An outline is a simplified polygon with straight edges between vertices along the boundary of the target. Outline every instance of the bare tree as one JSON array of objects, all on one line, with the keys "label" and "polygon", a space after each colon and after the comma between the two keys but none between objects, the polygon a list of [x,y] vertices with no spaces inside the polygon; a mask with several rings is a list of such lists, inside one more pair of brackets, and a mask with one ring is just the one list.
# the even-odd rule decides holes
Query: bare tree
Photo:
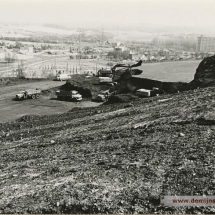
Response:
[{"label": "bare tree", "polygon": [[5,61],[8,63],[15,62],[17,58],[17,57],[15,53],[7,52],[5,54]]}]

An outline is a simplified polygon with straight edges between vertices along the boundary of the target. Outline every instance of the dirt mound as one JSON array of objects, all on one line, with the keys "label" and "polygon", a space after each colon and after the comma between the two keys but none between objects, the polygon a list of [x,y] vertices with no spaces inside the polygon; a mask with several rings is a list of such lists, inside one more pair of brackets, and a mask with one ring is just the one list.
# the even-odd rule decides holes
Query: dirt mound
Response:
[{"label": "dirt mound", "polygon": [[71,90],[75,90],[79,92],[83,97],[87,98],[91,98],[92,96],[91,91],[89,89],[79,86],[75,84],[76,85],[69,83],[71,82],[68,82],[60,88],[63,90],[69,91]]},{"label": "dirt mound", "polygon": [[117,94],[119,95],[115,95],[111,96],[105,104],[121,103],[126,103],[130,102],[134,100],[137,100],[138,98],[137,96],[130,94]]},{"label": "dirt mound", "polygon": [[215,79],[215,54],[214,56],[208,57],[203,59],[200,63],[196,71],[196,73],[194,77],[194,80],[208,80],[210,81]]},{"label": "dirt mound", "polygon": [[27,115],[23,116],[16,120],[16,122],[21,122],[19,123],[25,122],[29,122],[34,120],[41,119],[41,116],[31,115]]},{"label": "dirt mound", "polygon": [[152,90],[154,86],[155,87],[158,88],[161,90],[171,94],[172,93],[176,93],[179,91],[183,91],[185,87],[186,89],[187,83],[181,82],[165,82],[149,79],[136,77],[132,77],[128,80],[122,79],[117,83],[119,83],[116,88],[117,88],[117,92],[120,93],[134,92],[138,89],[142,88]]},{"label": "dirt mound", "polygon": [[215,55],[213,56],[204,58],[200,63],[198,67],[194,76],[194,80],[190,82],[188,86],[187,87],[188,90],[190,90],[194,89],[198,87],[202,88],[204,87],[215,86]]},{"label": "dirt mound", "polygon": [[84,75],[74,75],[71,80],[67,81],[60,89],[65,90],[76,90],[85,98],[91,98],[96,96],[101,90],[105,90],[109,89],[110,86],[104,85],[99,85],[98,82],[98,77],[93,76],[91,77],[87,77]]},{"label": "dirt mound", "polygon": [[133,75],[140,75],[142,72],[142,70],[136,69],[130,69],[132,70],[126,69],[119,69],[121,70],[117,70],[114,72],[113,81],[126,80],[127,80],[131,79]]}]

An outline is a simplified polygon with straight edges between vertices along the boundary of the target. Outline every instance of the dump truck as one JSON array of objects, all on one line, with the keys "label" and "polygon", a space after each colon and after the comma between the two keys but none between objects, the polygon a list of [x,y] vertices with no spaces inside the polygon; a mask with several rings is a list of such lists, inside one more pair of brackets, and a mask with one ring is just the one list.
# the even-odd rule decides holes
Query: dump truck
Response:
[{"label": "dump truck", "polygon": [[36,89],[29,89],[25,90],[22,90],[20,93],[16,94],[16,99],[19,100],[32,99],[36,99],[40,97],[41,91],[42,90]]},{"label": "dump truck", "polygon": [[62,90],[58,90],[57,92],[56,90],[57,99],[62,100],[77,101],[81,101],[82,99],[82,95],[77,92],[79,91],[74,90],[70,91]]},{"label": "dump truck", "polygon": [[99,102],[104,102],[108,100],[108,99],[111,95],[115,95],[116,93],[116,91],[112,91],[111,89],[108,90],[100,91],[97,96],[94,100],[94,101]]}]

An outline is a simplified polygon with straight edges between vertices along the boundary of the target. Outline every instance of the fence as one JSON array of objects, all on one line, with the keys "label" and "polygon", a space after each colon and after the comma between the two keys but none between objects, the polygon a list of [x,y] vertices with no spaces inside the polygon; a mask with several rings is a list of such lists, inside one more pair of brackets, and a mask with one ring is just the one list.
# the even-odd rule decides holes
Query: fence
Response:
[{"label": "fence", "polygon": [[24,68],[22,69],[14,68],[8,71],[3,71],[0,73],[0,77],[18,77],[23,76],[27,78],[45,78],[53,76],[55,76],[60,73],[61,74],[87,74],[93,75],[91,74],[97,74],[97,71],[100,69],[105,68],[107,67],[97,66],[90,66],[86,65],[76,66],[66,65],[64,66],[60,65],[56,65],[50,64],[52,65],[40,65],[40,66],[36,68],[29,66],[24,66]]}]

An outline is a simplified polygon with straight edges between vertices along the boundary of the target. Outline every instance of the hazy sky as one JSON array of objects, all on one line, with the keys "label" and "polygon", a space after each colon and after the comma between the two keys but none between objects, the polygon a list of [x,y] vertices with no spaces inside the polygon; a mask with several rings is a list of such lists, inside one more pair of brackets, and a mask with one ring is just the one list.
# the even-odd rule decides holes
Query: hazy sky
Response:
[{"label": "hazy sky", "polygon": [[84,26],[91,25],[118,25],[143,25],[147,24],[173,26],[192,26],[203,27],[214,26],[215,20],[215,0],[0,0],[0,22],[15,22],[50,23],[54,23],[58,24],[63,23],[79,24]]}]

